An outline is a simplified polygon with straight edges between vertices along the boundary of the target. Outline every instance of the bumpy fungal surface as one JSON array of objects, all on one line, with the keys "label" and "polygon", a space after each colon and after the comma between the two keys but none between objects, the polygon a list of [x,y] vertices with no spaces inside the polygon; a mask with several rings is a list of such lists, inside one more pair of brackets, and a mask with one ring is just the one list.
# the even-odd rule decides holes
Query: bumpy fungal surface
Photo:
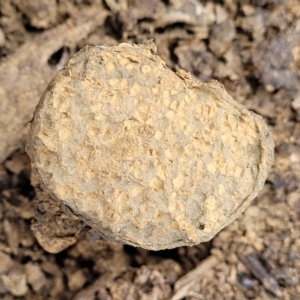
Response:
[{"label": "bumpy fungal surface", "polygon": [[183,70],[175,73],[166,67],[165,63],[156,55],[154,44],[148,43],[143,45],[121,44],[115,47],[87,47],[76,54],[56,76],[45,91],[36,109],[27,144],[27,151],[31,158],[34,169],[42,182],[52,193],[55,198],[61,200],[90,225],[107,238],[143,248],[157,250],[186,245],[194,245],[208,240],[242,213],[262,188],[273,159],[273,141],[270,133],[262,118],[236,103],[227,93],[221,84],[214,82],[204,84],[194,81]]}]

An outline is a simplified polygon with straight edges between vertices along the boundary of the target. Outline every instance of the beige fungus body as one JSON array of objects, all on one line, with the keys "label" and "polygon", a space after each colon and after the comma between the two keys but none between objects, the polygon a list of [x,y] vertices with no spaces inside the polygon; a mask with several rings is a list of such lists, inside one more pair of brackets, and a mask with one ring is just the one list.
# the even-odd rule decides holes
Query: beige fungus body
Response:
[{"label": "beige fungus body", "polygon": [[256,196],[263,186],[273,159],[273,141],[269,130],[261,117],[249,111],[230,97],[221,84],[215,81],[205,84],[196,81],[183,71],[173,73],[155,53],[155,46],[150,42],[143,45],[121,44],[115,47],[87,47],[78,52],[54,78],[44,93],[36,109],[27,144],[27,151],[32,161],[33,168],[44,187],[50,190],[55,199],[62,201],[87,223],[107,238],[143,248],[157,250],[186,245],[194,245],[208,240],[241,214]]}]

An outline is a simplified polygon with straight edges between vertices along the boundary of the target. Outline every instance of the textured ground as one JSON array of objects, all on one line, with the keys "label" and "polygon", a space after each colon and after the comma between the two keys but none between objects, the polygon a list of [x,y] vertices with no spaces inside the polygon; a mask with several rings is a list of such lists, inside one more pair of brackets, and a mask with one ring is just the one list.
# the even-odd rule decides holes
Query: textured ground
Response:
[{"label": "textured ground", "polygon": [[[70,15],[79,20],[78,14],[88,8],[101,12],[103,17],[80,42],[73,44],[66,39],[63,46],[49,55],[46,61],[53,72],[61,67],[69,56],[84,46],[104,44],[115,45],[122,41],[139,43],[153,38],[158,48],[158,53],[172,69],[183,68],[204,83],[216,78],[224,84],[229,93],[240,103],[264,117],[273,133],[275,142],[275,162],[264,188],[257,198],[241,217],[226,228],[211,241],[194,247],[181,247],[173,250],[153,252],[101,240],[75,217],[70,227],[69,211],[53,202],[40,191],[34,180],[30,181],[30,162],[23,150],[23,136],[19,142],[19,147],[0,166],[0,299],[13,299],[19,296],[23,299],[184,299],[297,299],[300,291],[300,73],[300,4],[298,0],[198,1],[191,0],[113,1],[67,1],[43,0],[39,1],[1,0],[0,5],[0,66],[17,61],[20,48],[23,55],[33,58],[32,50],[21,47],[48,32],[47,42],[55,44],[65,31],[55,34],[55,27],[65,23],[70,29],[77,22],[66,21]],[[27,100],[15,78],[14,95],[21,95],[15,106]],[[28,78],[28,86],[37,87],[36,81],[42,79],[35,75]],[[10,138],[6,127],[1,127],[0,137]],[[19,124],[18,114],[11,116],[11,124]],[[0,107],[1,119],[6,113],[1,102]],[[0,92],[9,85],[1,81]],[[52,74],[40,72],[47,78]],[[40,40],[39,45],[43,45],[44,40]],[[8,80],[4,75],[0,80]]]}]

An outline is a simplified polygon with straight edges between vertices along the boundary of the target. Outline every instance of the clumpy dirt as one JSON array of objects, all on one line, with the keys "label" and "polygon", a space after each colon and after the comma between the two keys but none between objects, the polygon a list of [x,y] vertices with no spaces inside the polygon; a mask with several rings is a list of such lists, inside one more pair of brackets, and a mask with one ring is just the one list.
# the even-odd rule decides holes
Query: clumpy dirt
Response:
[{"label": "clumpy dirt", "polygon": [[[22,55],[34,57],[34,53],[26,53],[26,43],[36,43],[46,32],[55,45],[58,39],[55,29],[59,26],[77,26],[76,20],[80,20],[80,13],[86,9],[94,10],[104,17],[93,27],[87,28],[88,33],[76,44],[68,42],[48,56],[47,63],[52,69],[59,69],[70,55],[86,45],[115,45],[121,42],[141,43],[152,38],[158,47],[158,53],[174,71],[181,67],[204,83],[216,78],[223,84],[235,100],[263,116],[273,132],[275,144],[275,162],[263,190],[241,217],[219,233],[212,241],[195,246],[155,252],[118,244],[102,239],[74,216],[71,226],[67,226],[65,221],[71,213],[67,208],[52,202],[31,177],[30,162],[23,148],[25,136],[20,136],[19,145],[0,165],[0,299],[6,299],[129,299],[170,299],[174,300],[223,299],[298,299],[300,292],[300,51],[300,2],[296,0],[222,0],[218,1],[176,0],[163,1],[157,0],[102,0],[92,1],[86,0],[68,1],[43,0],[39,1],[1,0],[0,5],[0,67],[18,58],[18,50],[22,48]],[[14,134],[4,134],[7,128],[1,127],[0,134],[8,139]],[[0,103],[1,118],[6,113],[4,102]],[[38,73],[27,84],[35,87]],[[10,124],[18,123],[18,115],[12,115]],[[33,101],[28,99],[20,94],[22,101]],[[14,93],[18,92],[17,76]],[[0,144],[8,142],[0,139]],[[20,101],[12,104],[20,105]]]}]

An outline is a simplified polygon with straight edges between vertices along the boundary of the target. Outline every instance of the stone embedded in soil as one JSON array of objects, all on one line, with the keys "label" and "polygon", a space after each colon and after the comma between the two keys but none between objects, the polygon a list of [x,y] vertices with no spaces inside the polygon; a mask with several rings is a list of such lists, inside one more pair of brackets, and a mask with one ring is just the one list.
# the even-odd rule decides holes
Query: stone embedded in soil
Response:
[{"label": "stone embedded in soil", "polygon": [[26,275],[24,272],[23,267],[19,266],[10,271],[9,273],[1,276],[1,278],[5,286],[10,293],[15,296],[19,297],[23,296],[27,293],[28,289],[28,288],[26,280]]},{"label": "stone embedded in soil", "polygon": [[40,265],[29,262],[25,266],[25,270],[27,281],[30,285],[34,291],[34,292],[38,292],[44,287],[46,283],[46,279],[45,275],[42,270],[40,266]]},{"label": "stone embedded in soil", "polygon": [[208,84],[196,82],[184,71],[173,73],[155,53],[155,46],[149,43],[142,45],[121,44],[115,47],[86,47],[69,60],[64,69],[57,74],[44,93],[36,109],[27,144],[27,150],[41,183],[50,190],[54,198],[62,201],[87,223],[110,239],[149,249],[157,250],[186,245],[191,246],[210,239],[244,211],[263,186],[273,159],[273,141],[270,133],[262,118],[238,104],[227,94],[222,85],[214,81]]}]

